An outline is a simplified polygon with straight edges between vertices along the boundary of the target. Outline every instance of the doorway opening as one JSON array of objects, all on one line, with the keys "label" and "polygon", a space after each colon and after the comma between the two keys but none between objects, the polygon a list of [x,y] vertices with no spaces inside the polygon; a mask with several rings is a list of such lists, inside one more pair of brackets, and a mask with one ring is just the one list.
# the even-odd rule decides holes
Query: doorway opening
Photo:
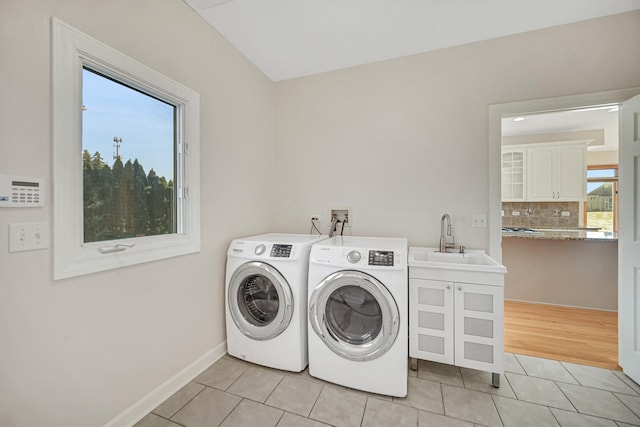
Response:
[{"label": "doorway opening", "polygon": [[[503,210],[502,201],[502,155],[503,118],[508,118],[512,120],[517,117],[539,115],[543,113],[555,113],[583,109],[594,106],[609,107],[622,102],[638,93],[638,89],[632,89],[548,99],[537,100],[495,105],[490,106],[490,210],[489,214],[490,236],[490,256],[503,261],[509,271],[509,265],[504,261],[502,231]],[[584,216],[584,212],[586,201],[586,197],[576,214],[579,221],[579,226],[584,227],[588,224]],[[606,264],[617,273],[617,262],[613,260]],[[618,285],[616,276],[615,283],[610,284],[616,293]],[[617,158],[607,164],[617,164]],[[584,183],[586,186],[586,170]],[[617,257],[617,249],[613,250]],[[526,208],[521,214],[526,213]],[[510,298],[505,293],[506,299]],[[562,218],[562,210],[559,217]],[[507,284],[505,290],[509,289]]]},{"label": "doorway opening", "polygon": [[[615,104],[502,118],[502,191],[503,263],[510,273],[505,280],[505,349],[521,354],[581,363],[617,370],[617,244],[613,230],[613,198],[612,189],[615,177],[610,177],[612,168],[617,174],[618,152],[618,108]],[[528,329],[534,320],[537,332],[532,334]],[[518,319],[519,312],[528,312],[527,319]],[[563,325],[562,332],[555,329],[556,325]],[[608,236],[612,241],[599,242]],[[552,325],[545,321],[553,317]],[[541,329],[545,336],[540,340]]]}]

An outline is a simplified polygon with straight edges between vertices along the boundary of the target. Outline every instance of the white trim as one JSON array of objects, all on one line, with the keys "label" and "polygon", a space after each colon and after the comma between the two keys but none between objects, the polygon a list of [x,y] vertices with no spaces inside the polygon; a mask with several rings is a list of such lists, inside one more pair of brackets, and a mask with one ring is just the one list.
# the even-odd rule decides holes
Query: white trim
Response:
[{"label": "white trim", "polygon": [[221,358],[227,353],[226,340],[221,343],[207,352],[163,383],[118,415],[106,423],[103,427],[130,427],[143,418],[162,403],[195,378],[206,369]]},{"label": "white trim", "polygon": [[500,263],[502,259],[501,206],[501,123],[502,117],[515,116],[545,112],[568,110],[588,106],[620,103],[640,93],[640,88],[625,89],[541,99],[490,105],[489,110],[489,213],[488,221],[489,235],[489,256]]},{"label": "white trim", "polygon": [[[52,23],[52,145],[53,193],[51,198],[53,209],[53,237],[54,279],[61,279],[200,251],[199,150],[199,109],[200,99],[198,93],[71,27],[54,17]],[[83,244],[81,157],[82,150],[81,131],[82,68],[86,64],[91,68],[113,76],[133,87],[155,95],[175,105],[182,120],[178,120],[179,145],[178,173],[184,171],[176,189],[179,199],[178,211],[182,219],[175,234]],[[125,250],[102,253],[99,249],[106,245],[112,247],[120,242]],[[188,197],[181,197],[188,190]],[[136,246],[129,247],[134,241]]]},{"label": "white trim", "polygon": [[613,312],[617,314],[618,310],[612,309],[598,308],[581,306],[564,304],[551,303],[542,301],[521,300],[519,299],[505,299],[505,301],[518,302],[533,304],[537,304],[548,305],[558,307],[571,308],[575,308],[587,310],[598,311]]}]

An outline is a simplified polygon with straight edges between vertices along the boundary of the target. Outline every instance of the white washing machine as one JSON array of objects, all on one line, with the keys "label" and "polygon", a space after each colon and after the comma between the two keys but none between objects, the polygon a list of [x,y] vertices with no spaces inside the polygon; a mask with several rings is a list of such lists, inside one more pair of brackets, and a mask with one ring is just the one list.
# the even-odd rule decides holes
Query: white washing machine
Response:
[{"label": "white washing machine", "polygon": [[307,349],[307,299],[308,259],[311,245],[327,238],[328,236],[272,233],[233,240],[227,252],[226,287],[226,325],[228,354],[256,364],[279,369],[298,372],[304,370],[308,364]]},{"label": "white washing machine", "polygon": [[314,377],[352,388],[386,395],[402,397],[407,396],[408,328],[408,295],[407,240],[403,238],[348,237],[336,237],[320,242],[312,247],[309,262],[309,372]]}]

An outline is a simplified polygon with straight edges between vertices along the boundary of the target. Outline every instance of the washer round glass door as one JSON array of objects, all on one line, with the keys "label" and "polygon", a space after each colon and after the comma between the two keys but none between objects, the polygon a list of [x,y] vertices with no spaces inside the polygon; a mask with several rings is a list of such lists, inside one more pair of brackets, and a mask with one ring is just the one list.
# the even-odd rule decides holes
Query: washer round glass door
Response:
[{"label": "washer round glass door", "polygon": [[309,302],[309,318],[313,330],[333,352],[346,359],[360,361],[372,360],[384,355],[397,339],[399,327],[399,312],[394,299],[386,287],[374,277],[362,272],[348,270],[334,273],[324,279],[312,292]]},{"label": "washer round glass door", "polygon": [[238,329],[247,337],[257,340],[268,340],[276,337],[285,330],[291,321],[293,309],[293,299],[290,287],[286,280],[279,271],[270,265],[262,262],[251,261],[244,264],[237,268],[230,279],[227,296],[227,302],[231,316]]}]

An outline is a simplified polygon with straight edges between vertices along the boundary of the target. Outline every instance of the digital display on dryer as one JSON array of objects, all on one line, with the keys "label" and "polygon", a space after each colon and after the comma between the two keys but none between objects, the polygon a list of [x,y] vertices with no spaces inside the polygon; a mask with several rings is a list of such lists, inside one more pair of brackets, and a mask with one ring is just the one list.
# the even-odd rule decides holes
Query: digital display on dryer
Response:
[{"label": "digital display on dryer", "polygon": [[394,251],[385,251],[369,250],[369,265],[378,266],[394,266]]},{"label": "digital display on dryer", "polygon": [[273,257],[279,257],[286,258],[290,257],[291,252],[292,248],[292,245],[282,244],[274,244],[271,250],[270,256]]}]

